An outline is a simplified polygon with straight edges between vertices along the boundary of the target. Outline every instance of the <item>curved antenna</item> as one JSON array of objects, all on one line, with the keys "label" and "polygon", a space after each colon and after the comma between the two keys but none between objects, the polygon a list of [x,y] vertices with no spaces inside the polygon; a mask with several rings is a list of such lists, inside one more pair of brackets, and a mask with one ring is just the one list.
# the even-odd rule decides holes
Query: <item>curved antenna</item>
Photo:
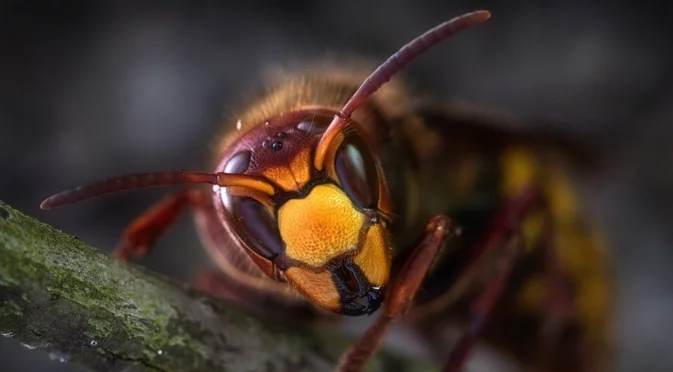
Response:
[{"label": "curved antenna", "polygon": [[256,190],[272,196],[276,193],[273,186],[264,180],[254,176],[237,174],[229,174],[221,172],[215,173],[207,173],[187,171],[163,171],[128,175],[106,179],[92,184],[61,192],[46,199],[40,205],[41,209],[50,209],[104,195],[128,190],[153,187],[188,184],[210,184],[225,187],[240,186]]},{"label": "curved antenna", "polygon": [[339,132],[343,130],[354,111],[368,98],[387,82],[398,72],[419,55],[438,43],[454,35],[459,32],[486,21],[491,15],[489,11],[482,10],[468,13],[445,22],[431,29],[405,45],[378,67],[363,83],[335,117],[323,135],[317,146],[314,165],[317,170],[322,170],[327,152],[332,142]]}]

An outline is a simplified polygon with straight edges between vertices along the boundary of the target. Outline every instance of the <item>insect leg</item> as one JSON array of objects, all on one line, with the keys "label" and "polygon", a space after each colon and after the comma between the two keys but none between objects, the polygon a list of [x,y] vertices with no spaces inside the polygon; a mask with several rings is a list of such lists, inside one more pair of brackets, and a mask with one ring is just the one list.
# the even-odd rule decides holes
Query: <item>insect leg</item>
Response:
[{"label": "insect leg", "polygon": [[451,221],[445,216],[440,215],[432,217],[426,226],[423,239],[410,257],[405,263],[396,279],[392,284],[387,293],[384,311],[347,352],[342,356],[339,366],[340,372],[360,371],[366,363],[378,349],[390,325],[404,314],[411,306],[415,295],[419,288],[438,252],[447,238],[455,233]]},{"label": "insect leg", "polygon": [[[469,316],[470,318],[468,328],[452,350],[444,367],[444,371],[459,371],[464,364],[473,346],[477,336],[481,333],[496,303],[501,296],[507,283],[518,254],[523,243],[519,228],[525,216],[539,201],[539,193],[533,189],[524,189],[508,200],[499,214],[495,218],[489,231],[483,240],[475,246],[472,262],[476,262],[484,253],[500,246],[505,249],[500,255],[493,274],[486,286],[474,301]],[[462,275],[469,275],[469,270]]]},{"label": "insect leg", "polygon": [[207,197],[202,191],[194,189],[183,189],[167,196],[158,202],[138,217],[126,228],[120,241],[113,253],[114,256],[122,260],[129,260],[135,256],[143,256],[150,252],[151,247],[155,242],[174,222],[185,206],[189,206],[198,207],[207,204]]},{"label": "insect leg", "polygon": [[455,372],[460,370],[466,361],[467,357],[473,346],[477,336],[481,333],[495,305],[501,296],[507,283],[518,254],[521,248],[522,241],[521,236],[518,232],[511,231],[506,239],[506,243],[504,246],[504,251],[499,258],[495,272],[484,290],[481,292],[472,305],[468,329],[462,336],[458,342],[454,347],[444,367],[444,372]]}]

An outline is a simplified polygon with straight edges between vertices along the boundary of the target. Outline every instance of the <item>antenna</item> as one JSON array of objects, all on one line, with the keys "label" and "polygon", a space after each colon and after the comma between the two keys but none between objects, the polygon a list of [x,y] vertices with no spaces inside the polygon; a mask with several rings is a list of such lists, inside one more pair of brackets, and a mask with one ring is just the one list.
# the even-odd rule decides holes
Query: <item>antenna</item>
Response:
[{"label": "antenna", "polygon": [[461,31],[468,29],[489,19],[492,14],[488,11],[482,10],[465,14],[445,22],[429,30],[405,45],[379,66],[373,73],[369,75],[358,89],[332,121],[323,135],[317,146],[314,165],[317,170],[322,170],[327,152],[335,137],[343,130],[354,111],[368,98],[410,62],[423,53],[438,43],[449,38]]},{"label": "antenna", "polygon": [[47,210],[91,198],[113,193],[130,190],[153,187],[189,184],[210,184],[225,187],[240,186],[250,188],[272,196],[276,193],[272,185],[260,178],[254,176],[237,174],[229,174],[221,172],[215,173],[205,173],[180,170],[182,171],[167,171],[135,174],[106,179],[92,184],[61,192],[46,199],[40,205],[41,209]]}]

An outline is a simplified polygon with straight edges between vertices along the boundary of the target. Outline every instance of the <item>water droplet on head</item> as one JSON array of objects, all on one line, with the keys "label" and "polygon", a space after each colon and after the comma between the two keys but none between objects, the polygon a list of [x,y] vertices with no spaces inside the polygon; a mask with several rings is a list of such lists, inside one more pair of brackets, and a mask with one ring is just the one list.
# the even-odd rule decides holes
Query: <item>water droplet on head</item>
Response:
[{"label": "water droplet on head", "polygon": [[162,355],[163,353],[163,351],[162,350],[158,350],[157,353],[158,355]]}]

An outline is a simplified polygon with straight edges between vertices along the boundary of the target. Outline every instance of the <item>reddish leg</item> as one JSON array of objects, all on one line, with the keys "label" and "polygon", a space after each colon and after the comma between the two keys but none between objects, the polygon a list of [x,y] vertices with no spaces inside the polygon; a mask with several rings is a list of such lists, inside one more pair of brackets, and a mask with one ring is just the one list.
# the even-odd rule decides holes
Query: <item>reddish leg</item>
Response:
[{"label": "reddish leg", "polygon": [[538,201],[538,193],[533,190],[526,190],[507,202],[499,215],[495,218],[491,228],[485,238],[475,247],[471,262],[475,263],[484,252],[489,251],[505,243],[503,252],[499,259],[493,275],[482,292],[478,296],[472,306],[469,316],[469,323],[468,328],[454,347],[444,367],[445,372],[459,371],[464,365],[478,335],[482,332],[495,305],[501,296],[508,281],[522,242],[518,229],[526,215]]},{"label": "reddish leg", "polygon": [[468,328],[454,347],[444,367],[444,372],[455,372],[460,371],[467,359],[477,337],[482,331],[488,320],[495,305],[502,294],[507,283],[521,246],[521,238],[519,234],[513,234],[508,239],[505,246],[505,250],[499,260],[493,276],[487,286],[479,295],[472,306]]},{"label": "reddish leg", "polygon": [[[397,279],[389,290],[384,312],[342,357],[339,368],[340,372],[359,371],[379,347],[384,335],[392,322],[405,313],[412,304],[415,295],[444,241],[453,231],[450,231],[450,221],[445,216],[435,216],[427,225],[424,239],[401,269]],[[475,302],[470,322],[470,329],[458,344],[447,362],[446,369],[450,371],[460,369],[469,353],[475,338],[481,331],[496,302],[501,295],[515,261],[520,243],[518,228],[525,215],[537,201],[537,192],[527,190],[507,202],[501,213],[496,217],[490,230],[485,239],[475,247],[472,264],[485,252],[506,242],[506,250],[498,265],[493,279]]]},{"label": "reddish leg", "polygon": [[526,215],[533,207],[538,200],[538,192],[532,189],[529,189],[522,192],[508,200],[500,212],[493,221],[489,230],[484,239],[479,242],[472,250],[472,258],[468,266],[474,263],[481,257],[483,253],[500,245],[511,232],[517,230]]},{"label": "reddish leg", "polygon": [[199,207],[204,205],[207,201],[207,196],[201,191],[193,189],[184,189],[167,196],[158,202],[132,222],[126,229],[123,234],[122,239],[113,253],[114,256],[122,260],[129,260],[135,256],[143,256],[149,253],[151,247],[155,242],[175,221],[177,217],[185,206]]},{"label": "reddish leg", "polygon": [[392,323],[406,313],[428,270],[447,237],[454,234],[450,220],[446,217],[440,215],[434,217],[428,222],[423,239],[412,255],[406,262],[400,271],[398,276],[388,291],[384,311],[368,329],[344,355],[341,359],[339,366],[340,372],[361,371],[373,354],[378,350],[386,332]]}]

